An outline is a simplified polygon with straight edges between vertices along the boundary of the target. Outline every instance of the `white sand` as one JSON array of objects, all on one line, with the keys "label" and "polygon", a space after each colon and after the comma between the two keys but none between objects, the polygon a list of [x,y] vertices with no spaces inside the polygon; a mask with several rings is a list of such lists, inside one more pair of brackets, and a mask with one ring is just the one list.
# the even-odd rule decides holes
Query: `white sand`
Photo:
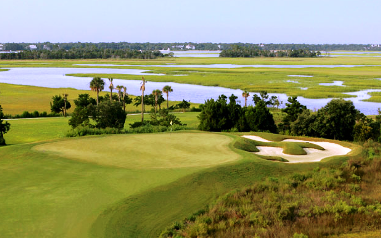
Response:
[{"label": "white sand", "polygon": [[[310,148],[304,148],[308,155],[291,155],[283,153],[283,148],[278,147],[256,146],[260,151],[255,153],[255,154],[267,156],[277,156],[286,159],[291,163],[312,162],[316,162],[320,161],[325,158],[333,156],[345,155],[349,153],[351,149],[342,146],[335,143],[327,142],[320,142],[301,140],[290,139],[286,139],[281,142],[307,142],[315,144],[321,146],[326,150],[321,150]],[[259,141],[268,142],[272,142],[257,136],[243,136],[243,137]]]},{"label": "white sand", "polygon": [[268,140],[267,140],[261,137],[252,135],[245,135],[241,137],[243,137],[249,139],[258,141],[263,142],[273,142]]}]

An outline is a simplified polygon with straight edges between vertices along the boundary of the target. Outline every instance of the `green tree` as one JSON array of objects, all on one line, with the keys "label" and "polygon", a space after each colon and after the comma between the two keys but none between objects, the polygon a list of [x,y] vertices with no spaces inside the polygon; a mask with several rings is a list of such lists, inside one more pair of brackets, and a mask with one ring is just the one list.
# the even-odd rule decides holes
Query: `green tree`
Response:
[{"label": "green tree", "polygon": [[355,109],[352,101],[347,101],[343,99],[332,99],[327,105],[322,108],[318,110],[317,115],[316,121],[314,123],[315,131],[322,137],[331,139],[344,140],[353,140],[353,135],[354,126],[356,123],[356,119],[359,115],[359,111]]},{"label": "green tree", "polygon": [[281,130],[285,132],[291,130],[290,125],[291,127],[291,123],[293,123],[303,111],[307,109],[305,105],[300,104],[296,97],[288,97],[288,103],[286,103],[286,106],[283,110],[282,108],[282,112],[286,113],[286,116],[282,118],[282,123],[279,125],[280,129]]},{"label": "green tree", "polygon": [[62,95],[64,102],[63,114],[65,118],[66,116],[67,102],[67,100],[68,94],[65,93],[63,94]]},{"label": "green tree", "polygon": [[93,118],[96,122],[96,127],[99,128],[104,128],[109,127],[114,128],[123,129],[126,118],[126,113],[123,111],[121,103],[113,101],[112,102],[108,101],[103,101],[97,106],[96,111]]},{"label": "green tree", "polygon": [[165,86],[164,86],[162,91],[165,93],[166,93],[167,98],[167,109],[169,108],[169,104],[168,103],[169,103],[168,99],[170,91],[171,92],[173,92],[173,88],[172,90],[171,86],[167,85]]},{"label": "green tree", "polygon": [[97,117],[95,116],[94,116],[96,112],[96,107],[92,104],[88,104],[87,106],[81,107],[76,107],[73,113],[72,112],[72,117],[69,119],[68,124],[74,128],[78,127],[79,126],[87,126],[92,127],[91,123],[90,122],[90,116]]},{"label": "green tree", "polygon": [[108,78],[108,79],[110,83],[109,87],[110,91],[110,101],[112,101],[112,90],[114,89],[113,82],[113,78]]},{"label": "green tree", "polygon": [[162,91],[158,89],[154,90],[153,89],[152,95],[154,96],[155,106],[154,104],[155,109],[155,113],[157,112],[157,108],[158,100],[159,96],[163,95],[162,94]]},{"label": "green tree", "polygon": [[200,130],[209,131],[217,131],[228,130],[230,129],[228,121],[229,119],[229,111],[227,103],[227,97],[221,94],[217,100],[211,99],[206,100],[205,103],[200,105],[201,112],[198,116],[200,123],[198,127]]},{"label": "green tree", "polygon": [[99,77],[94,77],[90,83],[90,86],[91,90],[96,92],[97,94],[97,106],[99,103],[99,92],[103,90],[104,90],[104,86],[105,84],[104,80]]},{"label": "green tree", "polygon": [[292,136],[293,135],[302,136],[307,136],[318,137],[319,135],[315,130],[314,124],[316,120],[317,115],[314,113],[312,114],[309,109],[304,109],[298,116],[298,117],[295,121],[291,123],[290,127]]},{"label": "green tree", "polygon": [[242,94],[242,95],[245,99],[245,107],[247,107],[247,99],[250,95],[248,91],[244,91]]},{"label": "green tree", "polygon": [[64,116],[66,111],[67,110],[71,108],[71,105],[69,101],[65,100],[62,96],[58,95],[56,95],[52,97],[53,102],[50,102],[51,110],[52,112],[56,113],[60,113],[62,112]]},{"label": "green tree", "polygon": [[121,102],[122,95],[122,91],[124,88],[124,86],[118,85],[115,87],[118,91],[118,95],[117,93],[119,102]]},{"label": "green tree", "polygon": [[143,124],[144,118],[144,97],[145,85],[147,81],[146,81],[144,77],[142,77],[142,80],[140,90],[142,91],[141,102],[141,108],[142,106],[141,113],[141,121]]},{"label": "green tree", "polygon": [[89,94],[79,94],[77,99],[74,100],[74,105],[75,103],[76,107],[82,107],[80,108],[86,107],[91,104],[96,105],[96,101],[93,97],[92,99]]},{"label": "green tree", "polygon": [[2,107],[1,106],[0,104],[0,146],[6,145],[5,140],[3,136],[6,133],[10,130],[10,124],[7,122],[5,122],[2,120],[4,116]]},{"label": "green tree", "polygon": [[176,105],[177,107],[183,110],[184,113],[185,111],[185,110],[190,108],[190,103],[186,101],[183,99],[184,100],[180,103]]},{"label": "green tree", "polygon": [[246,120],[251,131],[268,131],[273,133],[277,133],[277,128],[274,121],[273,116],[270,112],[266,105],[266,102],[262,100],[259,100],[255,106],[256,107],[249,106],[246,111],[245,114]]}]

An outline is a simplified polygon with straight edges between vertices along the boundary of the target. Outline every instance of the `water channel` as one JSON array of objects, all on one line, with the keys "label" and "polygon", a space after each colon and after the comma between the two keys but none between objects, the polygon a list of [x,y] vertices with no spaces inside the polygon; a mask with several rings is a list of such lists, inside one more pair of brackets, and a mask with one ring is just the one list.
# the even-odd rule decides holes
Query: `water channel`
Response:
[{"label": "water channel", "polygon": [[[80,77],[64,76],[67,74],[84,73],[115,74],[146,75],[163,75],[161,74],[150,74],[145,72],[145,70],[131,69],[88,68],[10,68],[9,71],[0,72],[0,82],[3,83],[36,86],[54,88],[72,88],[84,90],[89,90],[89,83],[92,78],[88,77]],[[242,90],[219,87],[206,86],[186,84],[182,84],[171,82],[153,82],[149,81],[146,85],[146,92],[149,93],[156,89],[161,89],[166,85],[170,85],[174,91],[169,95],[170,100],[180,101],[184,99],[196,103],[204,103],[205,100],[212,98],[217,99],[219,95],[224,94],[229,97],[232,94],[238,96],[239,104],[244,105],[244,99],[242,96]],[[355,107],[368,116],[377,114],[377,109],[381,107],[381,103],[367,102],[361,101],[370,98],[369,92],[379,92],[380,90],[372,89],[374,90],[365,90],[357,92],[346,93],[358,97],[347,99],[354,102]],[[121,85],[126,86],[129,94],[136,95],[140,95],[140,80],[126,80],[114,79],[114,85]],[[332,99],[310,99],[302,97],[298,97],[298,101],[312,110],[316,110],[327,104]],[[287,100],[287,95],[270,93],[269,96],[277,96],[283,103],[283,107]],[[108,80],[106,79],[105,89],[108,88]],[[254,93],[250,93],[250,99]],[[251,100],[247,101],[252,104]]]}]

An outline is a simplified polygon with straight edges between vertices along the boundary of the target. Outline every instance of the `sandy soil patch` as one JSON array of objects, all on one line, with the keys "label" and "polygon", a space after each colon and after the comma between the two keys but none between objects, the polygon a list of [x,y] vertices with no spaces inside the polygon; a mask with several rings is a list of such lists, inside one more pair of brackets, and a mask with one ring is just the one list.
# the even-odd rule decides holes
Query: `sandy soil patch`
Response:
[{"label": "sandy soil patch", "polygon": [[[283,148],[278,147],[256,146],[260,151],[255,153],[255,154],[267,156],[277,156],[286,159],[291,163],[312,162],[316,162],[320,161],[325,158],[335,156],[346,155],[352,150],[348,148],[335,143],[327,142],[321,142],[302,140],[286,139],[281,142],[307,142],[315,144],[321,146],[326,150],[321,150],[310,148],[304,148],[308,155],[291,155],[282,153]],[[242,136],[249,139],[266,142],[272,142],[257,136]],[[262,139],[263,140],[258,140],[258,138]]]}]

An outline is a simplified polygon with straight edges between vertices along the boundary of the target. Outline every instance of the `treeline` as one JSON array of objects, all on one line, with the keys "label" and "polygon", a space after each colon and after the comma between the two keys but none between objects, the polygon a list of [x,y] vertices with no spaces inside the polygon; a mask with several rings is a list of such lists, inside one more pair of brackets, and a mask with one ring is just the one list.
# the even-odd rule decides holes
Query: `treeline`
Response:
[{"label": "treeline", "polygon": [[[269,97],[267,92],[261,92],[260,97],[254,94],[253,99],[255,106],[242,107],[236,103],[237,96],[231,95],[228,103],[226,95],[222,95],[216,100],[210,99],[200,106],[201,112],[198,117],[200,121],[199,129],[206,131],[237,131],[241,132],[256,131],[279,133],[290,135],[301,136],[320,137],[330,139],[354,141],[365,141],[369,139],[380,141],[381,115],[377,116],[375,120],[368,118],[354,107],[353,102],[340,99],[333,99],[325,106],[316,112],[312,112],[298,102],[296,97],[289,97],[285,108],[281,110],[284,115],[280,124],[276,125],[273,117],[268,108],[269,105],[274,105],[274,99]],[[250,96],[245,93],[245,97]]]},{"label": "treeline", "polygon": [[321,54],[318,50],[317,52],[306,49],[288,50],[277,50],[279,51],[266,50],[256,47],[245,47],[236,45],[229,49],[224,50],[220,53],[220,57],[317,57],[321,55]]},{"label": "treeline", "polygon": [[22,51],[18,53],[4,53],[0,54],[0,59],[10,60],[11,59],[100,59],[117,58],[121,58],[132,59],[130,58],[139,59],[155,59],[160,57],[171,56],[169,55],[165,55],[158,51],[144,51],[125,49],[116,50],[114,49],[83,48],[82,48],[74,49],[67,50],[63,49],[57,50],[28,50]]},{"label": "treeline", "polygon": [[[24,50],[28,49],[29,45],[36,45],[37,50],[49,49],[52,50],[64,49],[66,50],[84,48],[111,49],[119,50],[119,49],[142,50],[150,50],[150,51],[166,49],[170,48],[172,50],[186,50],[185,46],[189,44],[195,47],[195,50],[222,50],[231,49],[236,45],[244,47],[252,47],[257,46],[264,50],[297,50],[301,49],[315,51],[333,51],[337,50],[356,51],[381,51],[381,45],[363,44],[275,44],[241,43],[197,43],[189,42],[155,43],[140,43],[118,42],[83,43],[81,42],[59,43],[43,42],[45,43],[5,43],[5,49],[14,51],[19,50]],[[183,46],[182,49],[178,47]]]}]

